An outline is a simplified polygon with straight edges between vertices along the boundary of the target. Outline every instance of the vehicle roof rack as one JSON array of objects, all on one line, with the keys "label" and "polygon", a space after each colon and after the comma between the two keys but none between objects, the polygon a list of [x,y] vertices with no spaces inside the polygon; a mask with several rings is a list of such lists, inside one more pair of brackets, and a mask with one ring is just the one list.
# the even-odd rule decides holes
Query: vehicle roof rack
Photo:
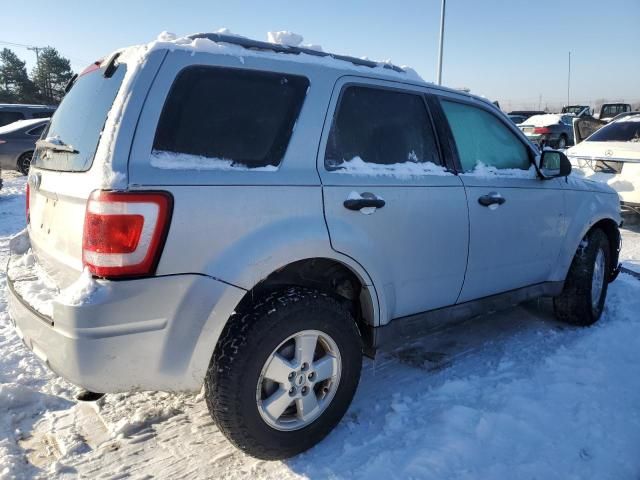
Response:
[{"label": "vehicle roof rack", "polygon": [[387,69],[402,73],[406,73],[404,69],[395,65],[388,63],[378,63],[370,60],[360,59],[355,57],[340,55],[308,48],[291,46],[260,41],[238,36],[215,33],[202,33],[190,35],[188,38],[193,39],[207,39],[216,42],[221,42],[240,46],[247,49],[251,50],[274,51],[272,52],[293,54],[297,55],[303,53],[309,55],[320,57],[330,57],[339,60],[349,62],[355,65],[373,68],[380,66]]}]

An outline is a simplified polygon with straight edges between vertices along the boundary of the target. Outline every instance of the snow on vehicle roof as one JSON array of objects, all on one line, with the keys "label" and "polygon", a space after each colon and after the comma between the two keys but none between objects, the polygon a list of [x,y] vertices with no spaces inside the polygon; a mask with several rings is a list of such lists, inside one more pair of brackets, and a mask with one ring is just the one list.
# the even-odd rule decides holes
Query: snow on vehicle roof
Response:
[{"label": "snow on vehicle roof", "polygon": [[611,123],[632,122],[640,122],[640,112],[636,113],[630,114],[617,119],[614,119]]},{"label": "snow on vehicle roof", "polygon": [[553,114],[544,114],[542,115],[535,115],[529,118],[521,124],[524,125],[538,127],[542,127],[560,123],[563,116],[567,115]]},{"label": "snow on vehicle roof", "polygon": [[374,61],[364,58],[358,58],[324,52],[319,45],[302,45],[303,36],[285,31],[268,33],[268,42],[255,40],[232,33],[226,28],[213,33],[199,33],[181,37],[166,31],[160,33],[156,39],[148,44],[131,47],[119,50],[125,56],[132,49],[136,50],[139,56],[138,61],[142,62],[145,57],[154,50],[167,49],[174,51],[182,50],[194,53],[200,52],[236,56],[243,62],[244,57],[257,57],[277,59],[309,64],[319,64],[330,68],[355,70],[410,81],[425,83],[415,70],[406,66],[396,66],[387,61]]},{"label": "snow on vehicle roof", "polygon": [[5,133],[12,132],[19,129],[27,127],[31,125],[35,125],[46,122],[50,120],[49,118],[38,118],[36,119],[27,119],[19,120],[1,127],[0,128],[0,133]]}]

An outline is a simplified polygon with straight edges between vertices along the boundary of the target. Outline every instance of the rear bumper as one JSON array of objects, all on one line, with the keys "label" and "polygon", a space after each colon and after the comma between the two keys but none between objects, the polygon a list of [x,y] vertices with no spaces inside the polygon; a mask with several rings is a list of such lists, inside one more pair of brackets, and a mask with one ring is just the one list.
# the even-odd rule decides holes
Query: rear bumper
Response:
[{"label": "rear bumper", "polygon": [[81,305],[64,305],[53,300],[52,317],[36,312],[17,292],[12,279],[7,278],[9,286],[8,296],[10,317],[21,339],[50,369],[73,383],[91,391],[108,393],[135,390],[195,391],[201,388],[208,364],[224,324],[245,292],[207,276],[188,274],[115,282],[102,282],[97,300]]}]

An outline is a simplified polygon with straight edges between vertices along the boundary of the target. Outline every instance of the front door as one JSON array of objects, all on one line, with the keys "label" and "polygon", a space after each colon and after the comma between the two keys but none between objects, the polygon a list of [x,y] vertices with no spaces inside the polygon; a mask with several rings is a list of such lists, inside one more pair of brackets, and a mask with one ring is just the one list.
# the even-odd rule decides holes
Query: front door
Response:
[{"label": "front door", "polygon": [[498,112],[491,108],[459,101],[441,99],[440,103],[447,119],[457,148],[461,178],[467,194],[470,223],[469,258],[464,285],[458,302],[463,302],[543,282],[548,281],[561,247],[564,206],[564,194],[560,183],[565,179],[542,180],[537,177],[534,161],[535,153]]}]

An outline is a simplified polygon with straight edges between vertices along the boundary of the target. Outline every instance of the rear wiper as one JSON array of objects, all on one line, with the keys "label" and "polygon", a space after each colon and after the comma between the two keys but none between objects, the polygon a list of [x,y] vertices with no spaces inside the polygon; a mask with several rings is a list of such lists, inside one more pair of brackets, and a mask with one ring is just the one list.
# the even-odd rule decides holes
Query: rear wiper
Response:
[{"label": "rear wiper", "polygon": [[69,145],[62,141],[59,136],[53,136],[37,141],[36,144],[37,147],[57,152],[64,152],[76,154],[80,152],[71,145]]}]

